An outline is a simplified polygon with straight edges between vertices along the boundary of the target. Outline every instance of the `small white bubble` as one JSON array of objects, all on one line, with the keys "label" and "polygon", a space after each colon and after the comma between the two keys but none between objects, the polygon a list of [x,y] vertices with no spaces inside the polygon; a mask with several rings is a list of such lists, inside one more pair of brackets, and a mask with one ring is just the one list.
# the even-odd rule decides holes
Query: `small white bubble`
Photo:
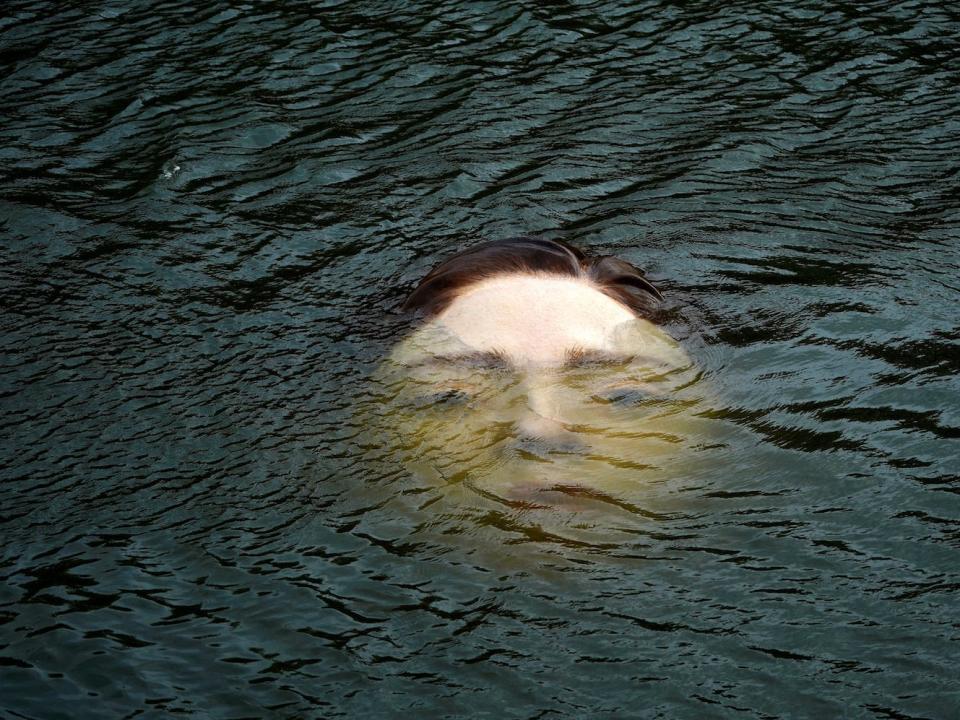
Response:
[{"label": "small white bubble", "polygon": [[179,165],[171,161],[165,163],[161,170],[161,177],[166,180],[172,179],[181,169]]}]

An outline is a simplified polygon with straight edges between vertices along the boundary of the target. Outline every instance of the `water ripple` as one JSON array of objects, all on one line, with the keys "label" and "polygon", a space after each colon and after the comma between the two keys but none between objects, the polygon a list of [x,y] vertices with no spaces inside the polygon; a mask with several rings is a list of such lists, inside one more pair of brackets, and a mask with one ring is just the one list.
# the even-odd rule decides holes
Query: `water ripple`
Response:
[{"label": "water ripple", "polygon": [[[956,714],[955,657],[958,530],[958,191],[960,17],[948,4],[914,0],[711,4],[621,3],[265,3],[101,2],[94,6],[11,0],[0,22],[0,281],[3,291],[0,431],[7,451],[0,463],[0,711],[11,716],[390,717],[410,714],[553,716],[952,717]],[[358,412],[384,396],[369,380],[380,358],[407,328],[395,309],[410,286],[445,253],[479,240],[540,231],[637,262],[667,294],[661,319],[701,366],[700,440],[690,469],[671,475],[633,461],[643,491],[627,498],[570,485],[553,490],[556,505],[437,485],[443,467],[403,468]]]}]

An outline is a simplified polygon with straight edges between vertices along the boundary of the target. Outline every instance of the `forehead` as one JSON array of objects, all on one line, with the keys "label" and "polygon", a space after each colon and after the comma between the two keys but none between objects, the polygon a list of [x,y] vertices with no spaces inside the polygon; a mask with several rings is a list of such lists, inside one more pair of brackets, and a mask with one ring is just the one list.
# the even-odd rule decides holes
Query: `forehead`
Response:
[{"label": "forehead", "polygon": [[441,313],[401,344],[394,356],[402,362],[414,362],[432,355],[445,355],[469,352],[496,352],[504,355],[514,364],[520,366],[561,366],[572,350],[595,351],[625,356],[673,353],[678,350],[676,344],[649,322],[639,319],[628,309],[585,281],[567,277],[524,274],[500,276],[480,282],[467,288]]}]

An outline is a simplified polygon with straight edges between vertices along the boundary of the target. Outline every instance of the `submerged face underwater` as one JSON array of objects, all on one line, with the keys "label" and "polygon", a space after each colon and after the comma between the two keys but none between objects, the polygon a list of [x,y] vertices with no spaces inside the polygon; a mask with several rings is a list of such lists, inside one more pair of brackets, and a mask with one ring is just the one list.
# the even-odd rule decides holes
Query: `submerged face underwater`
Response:
[{"label": "submerged face underwater", "polygon": [[[577,253],[570,258],[585,268],[592,262],[575,250],[555,241],[520,239],[481,246],[508,255],[510,263],[499,257],[501,270],[459,274],[459,287],[441,286],[450,296],[443,306],[396,346],[376,374],[377,398],[388,438],[407,468],[440,487],[462,489],[513,506],[581,506],[589,500],[621,501],[642,490],[644,483],[675,472],[690,459],[709,422],[696,416],[704,394],[695,364],[677,342],[627,304],[607,294],[593,278],[562,272],[538,262],[543,243],[552,252]],[[476,251],[467,251],[442,264],[425,279],[413,297],[448,265]],[[637,283],[639,293],[656,298],[660,294]],[[640,273],[618,260],[621,273]]]}]

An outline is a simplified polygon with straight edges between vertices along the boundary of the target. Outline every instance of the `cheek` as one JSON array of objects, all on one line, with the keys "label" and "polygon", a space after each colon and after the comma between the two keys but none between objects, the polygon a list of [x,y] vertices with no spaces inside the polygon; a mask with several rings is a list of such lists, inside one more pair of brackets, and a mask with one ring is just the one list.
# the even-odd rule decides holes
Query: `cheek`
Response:
[{"label": "cheek", "polygon": [[463,389],[443,389],[431,385],[429,395],[424,395],[422,386],[416,393],[396,397],[386,418],[395,442],[408,458],[426,456],[432,459],[442,457],[464,461],[470,456],[484,453],[496,440],[496,436],[503,424],[502,404],[495,398],[487,397],[488,393],[469,394]]}]

